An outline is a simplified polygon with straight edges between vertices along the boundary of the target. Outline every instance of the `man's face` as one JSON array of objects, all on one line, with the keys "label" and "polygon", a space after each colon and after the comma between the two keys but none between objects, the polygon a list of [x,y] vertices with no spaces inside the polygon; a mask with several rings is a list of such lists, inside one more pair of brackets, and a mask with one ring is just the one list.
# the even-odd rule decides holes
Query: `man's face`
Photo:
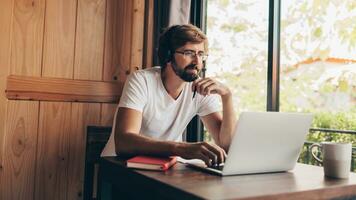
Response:
[{"label": "man's face", "polygon": [[204,50],[204,43],[195,44],[193,43],[188,42],[183,46],[175,50],[171,63],[171,65],[173,70],[176,74],[178,76],[183,80],[187,82],[191,82],[195,80],[199,77],[198,75],[201,70],[203,66],[203,59],[204,59],[202,55],[205,55]]}]

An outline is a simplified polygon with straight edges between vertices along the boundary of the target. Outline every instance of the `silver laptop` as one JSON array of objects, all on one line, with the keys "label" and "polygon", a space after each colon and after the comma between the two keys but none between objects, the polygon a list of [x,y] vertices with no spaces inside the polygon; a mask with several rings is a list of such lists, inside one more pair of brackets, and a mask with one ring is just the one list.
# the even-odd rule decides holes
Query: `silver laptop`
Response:
[{"label": "silver laptop", "polygon": [[188,165],[192,167],[197,168],[223,176],[228,175],[249,174],[258,173],[281,172],[293,169],[297,161],[313,118],[312,114],[292,113],[270,112],[244,112],[240,115],[232,142],[224,165],[212,167],[207,167],[203,162],[187,161]]}]

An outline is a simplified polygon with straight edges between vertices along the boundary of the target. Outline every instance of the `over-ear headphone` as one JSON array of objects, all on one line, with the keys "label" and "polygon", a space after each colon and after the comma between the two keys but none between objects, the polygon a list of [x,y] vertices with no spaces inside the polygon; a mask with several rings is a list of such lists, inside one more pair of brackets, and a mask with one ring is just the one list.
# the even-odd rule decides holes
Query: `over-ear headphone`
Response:
[{"label": "over-ear headphone", "polygon": [[174,53],[175,52],[172,52],[171,42],[173,35],[183,26],[179,25],[176,25],[169,28],[169,29],[164,32],[160,39],[158,53],[159,57],[162,67],[172,60]]},{"label": "over-ear headphone", "polygon": [[170,49],[168,49],[167,52],[166,58],[166,62],[170,62],[172,60],[172,56],[173,56]]}]

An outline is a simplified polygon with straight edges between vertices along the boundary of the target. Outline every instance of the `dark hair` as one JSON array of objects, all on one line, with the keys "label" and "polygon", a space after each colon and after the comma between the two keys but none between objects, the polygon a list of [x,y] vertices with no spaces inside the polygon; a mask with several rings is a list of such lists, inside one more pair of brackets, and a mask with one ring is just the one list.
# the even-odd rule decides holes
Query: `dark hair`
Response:
[{"label": "dark hair", "polygon": [[188,42],[195,43],[200,43],[204,42],[204,49],[207,54],[208,48],[208,41],[206,35],[197,27],[193,25],[189,24],[183,25],[175,25],[168,28],[163,32],[159,39],[158,55],[160,64],[163,69],[171,59],[176,49],[183,46]]}]

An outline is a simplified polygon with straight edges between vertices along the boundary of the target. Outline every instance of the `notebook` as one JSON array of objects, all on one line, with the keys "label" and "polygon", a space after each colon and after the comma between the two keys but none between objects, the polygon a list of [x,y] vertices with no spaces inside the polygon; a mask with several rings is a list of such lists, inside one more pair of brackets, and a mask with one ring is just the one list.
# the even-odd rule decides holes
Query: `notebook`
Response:
[{"label": "notebook", "polygon": [[164,171],[168,169],[176,163],[177,159],[175,156],[167,157],[162,157],[144,156],[136,156],[132,158],[127,160],[127,167],[132,168],[150,170],[155,170]]}]

